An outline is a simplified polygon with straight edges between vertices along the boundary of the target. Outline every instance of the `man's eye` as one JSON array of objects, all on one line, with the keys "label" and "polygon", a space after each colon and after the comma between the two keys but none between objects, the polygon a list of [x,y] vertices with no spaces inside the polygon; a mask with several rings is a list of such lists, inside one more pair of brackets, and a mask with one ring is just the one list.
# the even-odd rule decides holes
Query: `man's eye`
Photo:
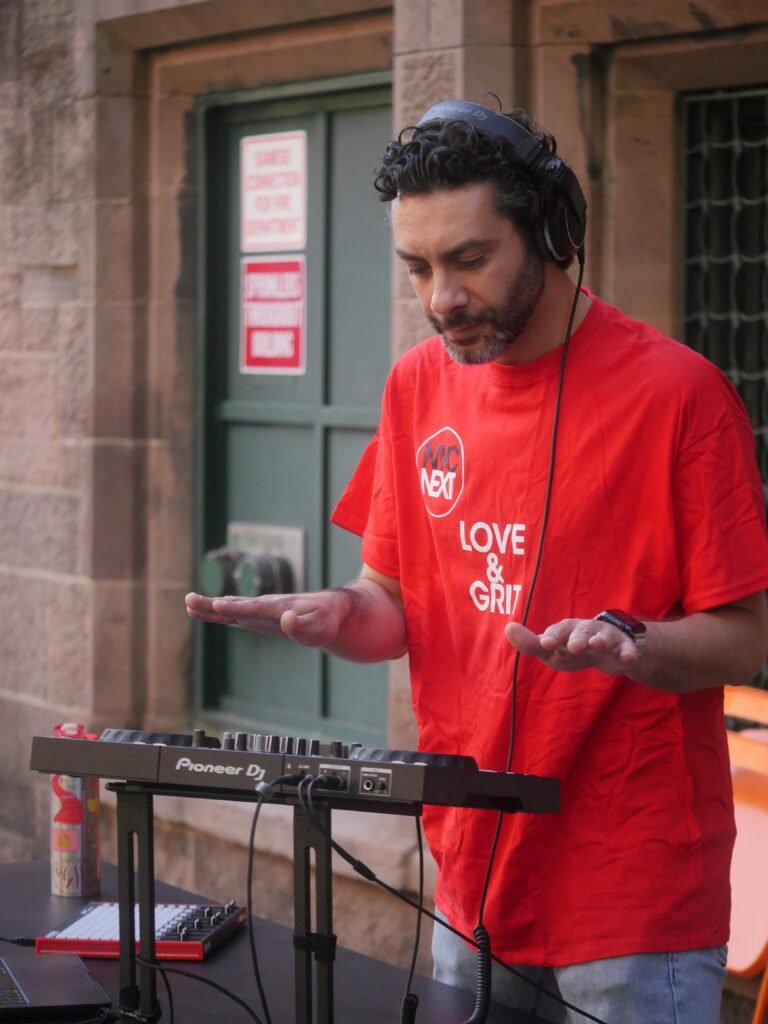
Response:
[{"label": "man's eye", "polygon": [[412,266],[414,265],[406,267],[409,275],[410,276],[422,277],[427,275],[430,269],[426,266]]},{"label": "man's eye", "polygon": [[479,255],[470,257],[459,260],[458,261],[459,266],[466,268],[480,267],[485,261],[485,254],[481,254]]}]

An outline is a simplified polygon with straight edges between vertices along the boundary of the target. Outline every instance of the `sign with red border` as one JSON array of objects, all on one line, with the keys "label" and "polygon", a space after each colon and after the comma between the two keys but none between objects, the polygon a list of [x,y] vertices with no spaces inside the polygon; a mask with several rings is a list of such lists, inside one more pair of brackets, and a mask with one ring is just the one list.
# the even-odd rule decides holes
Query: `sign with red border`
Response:
[{"label": "sign with red border", "polygon": [[306,247],[307,225],[307,134],[304,130],[243,137],[240,144],[241,251],[245,253],[301,250]]},{"label": "sign with red border", "polygon": [[305,342],[305,328],[306,262],[303,254],[294,254],[289,257],[261,256],[244,257],[241,261],[241,328],[240,369],[242,373],[265,374],[302,374],[306,371]]}]

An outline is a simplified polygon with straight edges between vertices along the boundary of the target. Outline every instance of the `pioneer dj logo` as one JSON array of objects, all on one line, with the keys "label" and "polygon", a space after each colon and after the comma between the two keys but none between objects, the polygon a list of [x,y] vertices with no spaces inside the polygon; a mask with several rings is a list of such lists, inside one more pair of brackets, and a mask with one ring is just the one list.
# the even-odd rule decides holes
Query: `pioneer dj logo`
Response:
[{"label": "pioneer dj logo", "polygon": [[211,774],[219,776],[241,776],[252,779],[256,782],[263,781],[267,770],[258,764],[252,763],[245,766],[241,765],[222,764],[210,762],[196,762],[186,756],[178,758],[174,770],[200,774]]},{"label": "pioneer dj logo", "polygon": [[445,517],[453,510],[463,490],[464,484],[464,457],[462,441],[456,431],[449,427],[444,427],[426,439],[418,449],[416,458],[420,487],[428,513],[435,518]]}]

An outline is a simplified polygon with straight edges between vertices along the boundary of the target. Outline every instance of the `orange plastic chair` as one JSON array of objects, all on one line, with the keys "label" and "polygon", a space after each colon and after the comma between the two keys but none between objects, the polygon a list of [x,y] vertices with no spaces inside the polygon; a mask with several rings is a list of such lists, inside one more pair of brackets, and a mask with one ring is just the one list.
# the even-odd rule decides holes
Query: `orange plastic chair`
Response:
[{"label": "orange plastic chair", "polygon": [[[727,968],[732,975],[751,979],[762,974],[752,1024],[764,1024],[768,1010],[768,728],[755,727],[738,731],[728,730],[728,742],[732,770],[737,834],[731,871],[732,901],[731,930]],[[725,686],[725,715],[768,726],[768,692],[747,686]]]}]

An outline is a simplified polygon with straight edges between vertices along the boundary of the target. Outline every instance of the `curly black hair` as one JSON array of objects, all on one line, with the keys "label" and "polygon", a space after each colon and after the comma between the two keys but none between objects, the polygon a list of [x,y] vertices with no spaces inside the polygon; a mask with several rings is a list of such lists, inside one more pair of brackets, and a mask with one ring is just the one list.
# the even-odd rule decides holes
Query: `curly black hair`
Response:
[{"label": "curly black hair", "polygon": [[[389,202],[402,195],[418,195],[444,188],[449,189],[480,181],[492,181],[496,186],[496,203],[499,213],[510,218],[526,239],[533,239],[547,206],[550,184],[543,176],[537,175],[520,160],[512,143],[503,138],[478,129],[468,121],[447,119],[408,127],[388,144],[376,170],[374,185],[382,201]],[[535,129],[533,122],[523,111],[517,110],[506,115],[537,137],[551,157],[556,154],[556,141],[553,136]]]}]

